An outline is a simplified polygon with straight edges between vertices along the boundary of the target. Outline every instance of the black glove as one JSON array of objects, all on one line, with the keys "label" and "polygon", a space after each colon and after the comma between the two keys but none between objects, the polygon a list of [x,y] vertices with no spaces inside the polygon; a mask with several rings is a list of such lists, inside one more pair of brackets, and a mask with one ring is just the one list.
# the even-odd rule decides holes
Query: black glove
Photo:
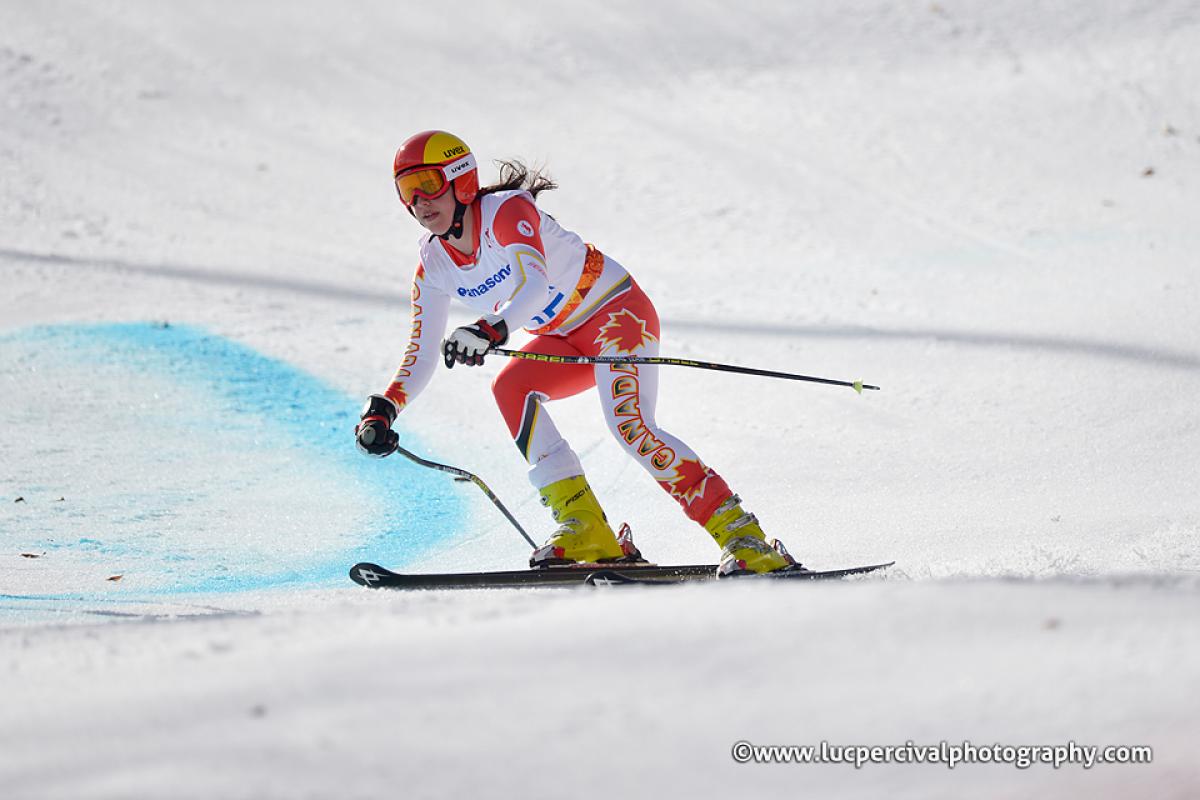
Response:
[{"label": "black glove", "polygon": [[394,452],[399,442],[398,436],[391,428],[397,414],[397,407],[389,398],[374,393],[369,398],[363,410],[360,423],[355,427],[356,443],[357,448],[366,455],[382,458]]},{"label": "black glove", "polygon": [[502,318],[497,316],[487,316],[470,325],[456,328],[442,344],[442,350],[447,367],[452,368],[455,362],[473,366],[482,365],[486,352],[493,347],[500,346],[507,341],[508,333],[506,324]]}]

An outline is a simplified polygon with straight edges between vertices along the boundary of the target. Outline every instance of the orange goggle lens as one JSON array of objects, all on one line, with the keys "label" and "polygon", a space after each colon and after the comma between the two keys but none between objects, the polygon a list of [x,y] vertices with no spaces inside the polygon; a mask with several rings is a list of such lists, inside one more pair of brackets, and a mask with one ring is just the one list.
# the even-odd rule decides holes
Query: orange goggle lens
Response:
[{"label": "orange goggle lens", "polygon": [[441,169],[425,168],[403,173],[395,178],[395,182],[402,201],[405,205],[412,206],[418,194],[430,200],[439,197],[451,186]]}]

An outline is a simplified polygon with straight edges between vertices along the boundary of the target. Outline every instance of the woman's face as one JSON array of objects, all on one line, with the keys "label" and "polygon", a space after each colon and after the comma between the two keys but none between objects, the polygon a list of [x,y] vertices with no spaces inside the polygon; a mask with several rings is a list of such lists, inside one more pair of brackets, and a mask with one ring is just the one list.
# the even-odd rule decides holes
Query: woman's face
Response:
[{"label": "woman's face", "polygon": [[453,188],[434,199],[429,199],[417,194],[412,210],[417,221],[425,228],[435,235],[444,234],[452,225],[456,202]]}]

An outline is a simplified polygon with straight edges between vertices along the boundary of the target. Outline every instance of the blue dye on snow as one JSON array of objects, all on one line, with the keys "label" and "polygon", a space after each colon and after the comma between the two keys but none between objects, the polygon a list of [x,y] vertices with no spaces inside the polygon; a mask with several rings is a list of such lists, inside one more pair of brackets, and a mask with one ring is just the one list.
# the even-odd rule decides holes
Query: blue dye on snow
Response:
[{"label": "blue dye on snow", "polygon": [[[250,415],[260,427],[253,438],[297,448],[337,480],[327,491],[336,499],[340,488],[371,496],[379,511],[362,531],[354,531],[349,550],[308,560],[287,559],[285,563],[240,564],[235,553],[228,560],[238,567],[200,563],[188,572],[185,555],[173,554],[165,537],[151,561],[181,562],[178,572],[191,577],[136,592],[144,597],[187,593],[242,591],[284,586],[301,587],[348,582],[347,570],[355,561],[368,560],[398,566],[409,564],[463,528],[463,498],[453,482],[440,473],[427,471],[400,459],[377,460],[364,457],[353,446],[352,432],[362,399],[350,397],[304,371],[198,327],[144,323],[42,326],[0,335],[0,344],[61,370],[77,370],[79,381],[95,380],[86,367],[106,366],[105,375],[147,373],[185,387],[196,400],[179,410],[178,430],[165,432],[182,440],[209,435],[233,415]],[[113,542],[86,536],[72,540],[78,544],[46,543],[47,548],[67,547],[137,558],[120,539],[119,520]],[[119,591],[68,595],[22,595],[29,600],[136,600],[136,596]],[[111,508],[113,518],[123,514],[138,519],[136,497],[128,508]],[[274,445],[249,441],[243,456],[254,459],[254,448]],[[401,433],[417,449],[424,449],[411,432]],[[220,492],[219,474],[207,493]],[[47,410],[57,407],[52,398],[42,398]],[[87,408],[75,418],[86,427]],[[20,596],[0,595],[9,601]]]}]

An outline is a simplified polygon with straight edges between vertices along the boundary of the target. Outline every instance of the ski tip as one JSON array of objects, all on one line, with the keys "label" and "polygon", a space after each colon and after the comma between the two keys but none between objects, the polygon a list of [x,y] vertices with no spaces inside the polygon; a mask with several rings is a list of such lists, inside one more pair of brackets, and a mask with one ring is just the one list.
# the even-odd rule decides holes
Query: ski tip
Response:
[{"label": "ski tip", "polygon": [[895,561],[889,561],[876,564],[867,565],[860,567],[855,567],[850,569],[858,570],[864,572],[888,569],[896,563]]},{"label": "ski tip", "polygon": [[362,586],[370,588],[375,588],[378,584],[384,575],[389,574],[390,571],[378,565],[366,562],[355,564],[350,570],[349,575],[352,581]]}]

